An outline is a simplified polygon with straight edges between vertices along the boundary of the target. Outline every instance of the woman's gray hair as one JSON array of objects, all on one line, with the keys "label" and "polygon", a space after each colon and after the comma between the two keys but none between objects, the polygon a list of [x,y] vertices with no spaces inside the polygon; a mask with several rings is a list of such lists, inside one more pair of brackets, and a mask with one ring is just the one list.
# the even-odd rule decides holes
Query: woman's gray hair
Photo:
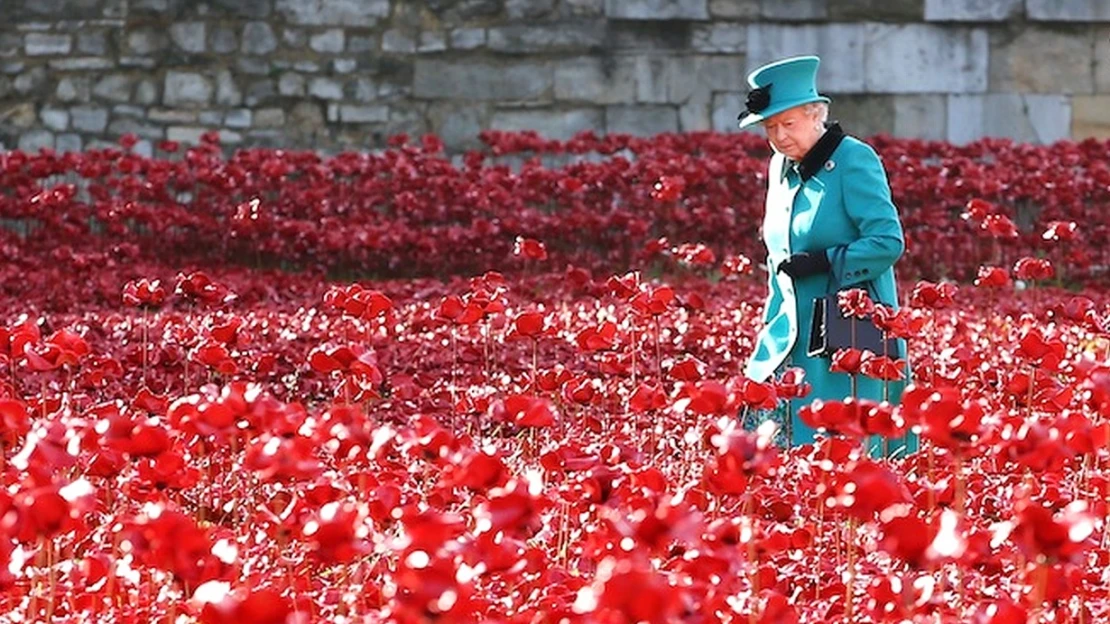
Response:
[{"label": "woman's gray hair", "polygon": [[822,126],[828,121],[829,109],[828,103],[824,102],[812,102],[805,105],[805,113],[810,116],[815,117],[817,122]]}]

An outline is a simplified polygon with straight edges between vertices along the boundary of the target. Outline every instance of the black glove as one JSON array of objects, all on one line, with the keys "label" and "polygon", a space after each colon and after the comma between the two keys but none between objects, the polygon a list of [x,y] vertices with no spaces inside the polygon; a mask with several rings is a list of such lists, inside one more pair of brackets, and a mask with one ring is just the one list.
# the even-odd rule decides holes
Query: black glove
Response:
[{"label": "black glove", "polygon": [[831,267],[825,252],[821,251],[813,253],[805,252],[793,254],[778,266],[777,271],[785,273],[794,279],[798,279],[828,272]]}]

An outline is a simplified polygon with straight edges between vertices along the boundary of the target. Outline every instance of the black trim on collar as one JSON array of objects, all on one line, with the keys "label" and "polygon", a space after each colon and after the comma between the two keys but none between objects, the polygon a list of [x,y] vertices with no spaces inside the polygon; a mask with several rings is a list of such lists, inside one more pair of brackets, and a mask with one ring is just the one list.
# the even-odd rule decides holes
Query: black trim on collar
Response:
[{"label": "black trim on collar", "polygon": [[824,134],[802,159],[798,166],[799,175],[803,181],[807,180],[817,173],[824,166],[845,136],[838,122],[833,121],[828,127]]}]

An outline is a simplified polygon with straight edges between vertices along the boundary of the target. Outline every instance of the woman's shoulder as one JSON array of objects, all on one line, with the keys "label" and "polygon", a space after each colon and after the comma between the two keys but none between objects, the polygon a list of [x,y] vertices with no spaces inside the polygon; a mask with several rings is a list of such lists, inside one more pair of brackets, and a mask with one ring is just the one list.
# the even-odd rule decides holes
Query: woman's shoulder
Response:
[{"label": "woman's shoulder", "polygon": [[837,156],[846,157],[854,160],[857,159],[861,161],[881,161],[877,151],[868,143],[854,136],[846,134],[843,139],[837,151],[840,152]]}]

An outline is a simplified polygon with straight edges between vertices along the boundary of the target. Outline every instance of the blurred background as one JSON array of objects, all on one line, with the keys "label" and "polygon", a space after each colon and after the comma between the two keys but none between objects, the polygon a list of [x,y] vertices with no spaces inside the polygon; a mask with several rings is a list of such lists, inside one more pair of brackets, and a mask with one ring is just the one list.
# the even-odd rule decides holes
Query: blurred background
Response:
[{"label": "blurred background", "polygon": [[732,132],[746,93],[745,75],[758,65],[785,56],[814,53],[823,58],[818,87],[833,98],[832,117],[855,135],[885,134],[965,143],[987,135],[1043,144],[1063,139],[1110,138],[1110,0],[425,0],[0,0],[0,148],[69,151],[102,146],[130,132],[140,139],[135,151],[150,153],[161,140],[195,143],[205,131],[218,130],[226,147],[310,147],[327,151],[380,148],[391,133],[437,133],[452,151],[477,146],[481,130],[535,130],[550,138],[567,138],[580,131],[637,134],[715,130]]}]

